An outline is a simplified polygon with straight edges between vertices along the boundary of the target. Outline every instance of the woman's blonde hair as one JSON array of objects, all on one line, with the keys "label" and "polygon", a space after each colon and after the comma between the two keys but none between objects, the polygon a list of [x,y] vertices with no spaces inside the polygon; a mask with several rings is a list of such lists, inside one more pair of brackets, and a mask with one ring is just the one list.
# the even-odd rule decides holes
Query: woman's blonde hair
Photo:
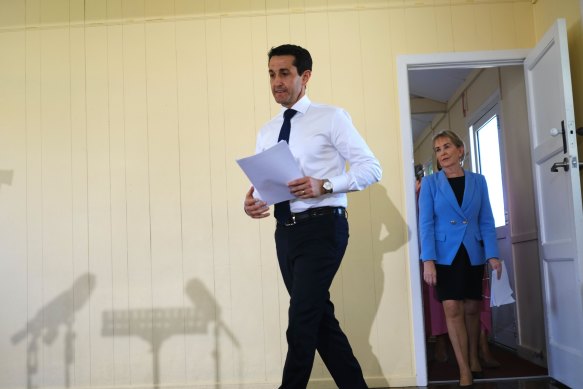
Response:
[{"label": "woman's blonde hair", "polygon": [[463,165],[465,158],[465,145],[464,141],[460,138],[458,134],[451,130],[442,130],[435,134],[432,138],[432,145],[436,144],[435,143],[436,139],[441,138],[449,138],[452,142],[457,148],[463,148],[464,152],[460,159],[460,165]]}]

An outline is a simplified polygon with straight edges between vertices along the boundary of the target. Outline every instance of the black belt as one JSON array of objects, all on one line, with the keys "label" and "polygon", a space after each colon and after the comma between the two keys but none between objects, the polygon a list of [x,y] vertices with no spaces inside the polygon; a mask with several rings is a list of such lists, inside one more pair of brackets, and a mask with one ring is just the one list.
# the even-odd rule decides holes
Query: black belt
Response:
[{"label": "black belt", "polygon": [[279,225],[288,226],[292,226],[298,223],[306,221],[317,217],[329,215],[339,215],[347,217],[347,213],[345,207],[319,207],[315,208],[311,208],[305,211],[297,213],[291,213],[291,217],[287,222],[283,223],[278,222]]}]

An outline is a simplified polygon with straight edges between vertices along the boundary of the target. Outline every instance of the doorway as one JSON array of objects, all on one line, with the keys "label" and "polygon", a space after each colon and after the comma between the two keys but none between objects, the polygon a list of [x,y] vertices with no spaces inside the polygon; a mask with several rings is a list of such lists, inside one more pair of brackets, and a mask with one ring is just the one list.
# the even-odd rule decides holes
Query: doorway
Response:
[{"label": "doorway", "polygon": [[[456,53],[422,56],[404,56],[398,58],[399,84],[399,91],[401,104],[401,129],[402,127],[404,161],[421,162],[425,165],[428,161],[416,161],[414,157],[414,142],[412,134],[411,116],[411,108],[409,104],[409,71],[431,71],[444,69],[461,68],[472,70],[482,69],[507,68],[512,65],[517,65],[521,72],[526,52],[521,50],[513,51],[482,53]],[[427,358],[427,349],[425,343],[424,332],[423,309],[421,293],[421,281],[418,277],[412,276],[411,282],[413,295],[416,355],[419,384],[424,385],[429,378],[426,374]],[[404,175],[407,183],[406,187],[407,209],[407,218],[412,237],[409,247],[411,271],[412,275],[419,275],[419,256],[416,231],[416,210],[414,204],[415,195],[414,188],[414,168],[406,166],[404,170]],[[541,322],[541,342],[544,348],[544,326]],[[531,354],[539,354],[540,350],[535,348]],[[539,320],[542,315],[537,311]],[[535,280],[540,285],[540,278]],[[535,235],[536,237],[536,227],[534,227]]]},{"label": "doorway", "polygon": [[[526,166],[520,168],[520,164],[508,163],[505,168],[518,167],[509,183],[530,176],[524,172],[531,171],[530,181],[519,184],[516,191],[507,189],[511,195],[517,194],[518,198],[510,200],[516,203],[531,201],[522,191],[533,189],[536,214],[510,215],[512,226],[528,227],[523,230],[512,231],[512,250],[525,254],[518,263],[529,265],[518,269],[517,274],[527,274],[528,270],[539,269],[538,283],[533,281],[516,285],[518,321],[518,348],[525,348],[529,340],[521,334],[528,330],[531,322],[521,316],[539,308],[527,301],[528,311],[520,309],[521,287],[536,286],[539,292],[530,295],[542,295],[542,312],[544,316],[544,346],[538,353],[548,366],[549,376],[571,387],[583,381],[583,371],[579,367],[583,365],[583,303],[580,294],[572,292],[583,288],[583,242],[578,238],[583,235],[583,204],[581,193],[575,119],[567,43],[566,19],[558,19],[532,50],[465,53],[451,53],[431,55],[403,56],[397,59],[402,136],[407,221],[411,235],[408,250],[410,265],[416,369],[419,385],[428,383],[425,371],[426,357],[420,287],[417,227],[414,192],[414,176],[409,96],[408,70],[421,68],[492,67],[508,70],[508,65],[523,65],[526,104],[514,105],[513,109],[522,109],[527,113],[530,144],[528,159],[524,158]],[[509,88],[507,102],[519,102],[523,99],[512,99],[513,88]],[[530,347],[531,358],[537,358],[536,347]],[[531,225],[538,227],[535,231],[527,231]],[[507,154],[523,157],[523,152]],[[529,222],[533,216],[536,222]]]}]

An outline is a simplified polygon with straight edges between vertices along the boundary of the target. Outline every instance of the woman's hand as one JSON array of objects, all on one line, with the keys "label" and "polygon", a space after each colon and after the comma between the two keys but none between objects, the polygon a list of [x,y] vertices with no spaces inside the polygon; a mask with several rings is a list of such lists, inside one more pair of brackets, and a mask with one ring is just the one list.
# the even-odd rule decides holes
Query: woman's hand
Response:
[{"label": "woman's hand", "polygon": [[424,280],[427,284],[431,286],[435,286],[437,284],[437,280],[435,264],[434,260],[423,261],[424,270],[423,271],[423,276]]},{"label": "woman's hand", "polygon": [[491,270],[496,270],[497,274],[497,277],[498,281],[501,277],[502,271],[502,261],[497,258],[491,258],[488,260],[490,267],[493,269]]}]

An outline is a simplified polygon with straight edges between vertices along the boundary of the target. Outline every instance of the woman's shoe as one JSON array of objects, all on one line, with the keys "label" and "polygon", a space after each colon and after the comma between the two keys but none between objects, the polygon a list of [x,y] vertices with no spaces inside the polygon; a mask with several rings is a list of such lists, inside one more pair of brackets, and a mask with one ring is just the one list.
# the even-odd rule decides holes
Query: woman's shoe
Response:
[{"label": "woman's shoe", "polygon": [[484,374],[483,371],[471,371],[473,379],[480,379],[484,378]]},{"label": "woman's shoe", "polygon": [[480,362],[483,368],[499,368],[501,365],[498,361],[492,358],[490,359],[481,359]]}]

